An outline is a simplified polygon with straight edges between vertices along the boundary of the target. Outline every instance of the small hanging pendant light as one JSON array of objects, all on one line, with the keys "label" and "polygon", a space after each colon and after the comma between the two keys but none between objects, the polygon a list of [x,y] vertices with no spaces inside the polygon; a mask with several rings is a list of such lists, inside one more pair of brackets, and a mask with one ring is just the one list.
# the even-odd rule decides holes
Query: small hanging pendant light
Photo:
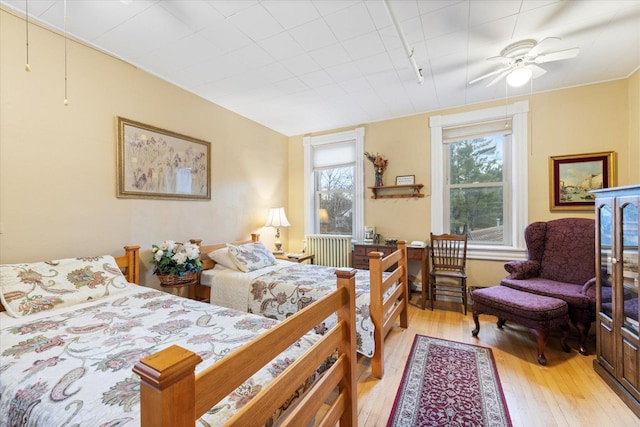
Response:
[{"label": "small hanging pendant light", "polygon": [[67,27],[66,29],[67,21],[67,2],[68,1],[64,0],[64,103],[63,101],[64,106],[68,106],[67,87]]},{"label": "small hanging pendant light", "polygon": [[25,0],[26,5],[25,9],[26,23],[26,58],[25,71],[28,72],[31,70],[29,62],[29,19],[28,4],[28,0]]}]

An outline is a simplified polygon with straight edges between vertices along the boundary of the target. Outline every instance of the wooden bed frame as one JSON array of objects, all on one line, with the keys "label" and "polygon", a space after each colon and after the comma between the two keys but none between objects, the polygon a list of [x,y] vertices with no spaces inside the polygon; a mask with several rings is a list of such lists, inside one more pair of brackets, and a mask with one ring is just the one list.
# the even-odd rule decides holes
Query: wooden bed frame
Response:
[{"label": "wooden bed frame", "polygon": [[[117,264],[123,271],[124,274],[127,281],[131,283],[139,284],[139,252],[140,246],[134,245],[129,246],[124,246],[125,254],[118,256],[114,256]],[[1,301],[0,300],[0,311],[6,311]]]},{"label": "wooden bed frame", "polygon": [[[193,368],[203,360],[196,354],[184,348],[174,345],[140,360],[132,370],[141,377],[141,427],[167,427],[194,426],[197,419],[315,326],[333,313],[337,313],[338,323],[228,421],[227,425],[255,425],[257,420],[266,421],[280,406],[290,398],[297,387],[305,382],[329,356],[334,356],[336,361],[280,420],[282,426],[306,425],[317,415],[323,419],[315,425],[328,426],[340,425],[349,427],[357,425],[357,365],[355,319],[355,269],[336,271],[338,289],[302,310],[196,375]],[[114,257],[129,282],[138,284],[139,280],[139,246],[125,246],[125,255]]]},{"label": "wooden bed frame", "polygon": [[[193,368],[202,360],[197,354],[175,345],[141,360],[134,366],[133,371],[141,377],[141,427],[165,427],[193,426],[197,419],[299,338],[331,314],[337,311],[339,323],[334,327],[230,419],[226,425],[262,425],[322,363],[337,350],[337,360],[279,422],[283,426],[309,425],[321,408],[322,420],[315,420],[318,426],[335,426],[339,420],[341,426],[357,426],[355,300],[355,270],[337,270],[338,289],[307,307],[196,375]],[[338,393],[332,404],[327,403],[337,387]]]},{"label": "wooden bed frame", "polygon": [[[374,336],[375,350],[371,363],[372,375],[378,378],[382,378],[384,371],[384,339],[394,324],[395,320],[399,318],[401,328],[408,328],[408,302],[410,298],[408,283],[406,241],[397,241],[397,250],[385,257],[382,252],[370,252],[369,257],[370,285],[371,289],[370,300],[370,315],[375,328]],[[202,239],[191,239],[190,242],[200,246],[201,258],[204,270],[213,268],[216,264],[207,254],[226,246],[226,243],[202,245]],[[210,301],[210,287],[200,284],[198,280],[194,290],[196,299]],[[236,245],[251,243],[259,241],[259,234],[251,234],[251,240],[233,242],[229,243]],[[382,298],[385,293],[396,281],[400,282],[400,286],[386,298]],[[383,274],[386,270],[390,274],[384,279]]]}]

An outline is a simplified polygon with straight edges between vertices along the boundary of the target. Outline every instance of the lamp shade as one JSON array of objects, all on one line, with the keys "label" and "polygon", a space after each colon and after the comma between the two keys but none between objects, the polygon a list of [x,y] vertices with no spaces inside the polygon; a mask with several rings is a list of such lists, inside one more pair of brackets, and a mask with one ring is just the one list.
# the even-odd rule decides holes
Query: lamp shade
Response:
[{"label": "lamp shade", "polygon": [[531,79],[532,75],[532,70],[528,68],[516,68],[508,74],[506,79],[508,84],[513,87],[519,87],[527,83]]},{"label": "lamp shade", "polygon": [[321,208],[323,209],[319,209],[319,221],[321,224],[328,223],[329,223],[329,215],[327,209]]},{"label": "lamp shade", "polygon": [[277,228],[280,227],[288,227],[291,225],[287,219],[283,206],[278,208],[270,208],[269,211],[267,220],[264,226]]}]

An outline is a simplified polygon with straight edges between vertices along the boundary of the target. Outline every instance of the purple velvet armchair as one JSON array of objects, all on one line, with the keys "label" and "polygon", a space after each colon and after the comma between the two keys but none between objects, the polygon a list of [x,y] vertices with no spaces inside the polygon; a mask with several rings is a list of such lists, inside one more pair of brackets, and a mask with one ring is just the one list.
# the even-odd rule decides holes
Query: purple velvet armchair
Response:
[{"label": "purple velvet armchair", "polygon": [[501,281],[501,285],[519,290],[564,300],[568,304],[570,320],[580,333],[579,350],[581,354],[588,354],[585,345],[591,322],[595,321],[596,314],[595,277],[595,223],[593,219],[573,218],[565,218],[544,222],[536,222],[529,224],[525,230],[525,239],[528,250],[528,260],[507,262],[504,267],[510,275]]}]

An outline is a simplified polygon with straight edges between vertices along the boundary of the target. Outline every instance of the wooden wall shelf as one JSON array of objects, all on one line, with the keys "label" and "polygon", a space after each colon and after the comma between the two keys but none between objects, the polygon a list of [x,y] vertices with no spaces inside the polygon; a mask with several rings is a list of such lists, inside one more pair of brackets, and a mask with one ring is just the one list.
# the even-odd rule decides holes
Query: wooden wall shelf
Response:
[{"label": "wooden wall shelf", "polygon": [[[425,196],[420,191],[424,185],[422,184],[407,184],[405,185],[393,185],[378,187],[367,187],[372,190],[373,195],[371,197],[372,199],[389,198],[421,198]],[[388,194],[379,194],[381,193],[390,193]],[[405,190],[411,190],[408,192]]]}]

